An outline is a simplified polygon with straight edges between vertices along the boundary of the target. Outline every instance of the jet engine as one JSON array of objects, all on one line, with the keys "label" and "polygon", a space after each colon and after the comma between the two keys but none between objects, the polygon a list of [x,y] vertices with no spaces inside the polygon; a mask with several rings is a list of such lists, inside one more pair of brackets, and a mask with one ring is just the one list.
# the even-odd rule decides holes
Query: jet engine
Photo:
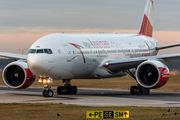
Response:
[{"label": "jet engine", "polygon": [[142,86],[146,88],[150,88],[148,89],[163,87],[161,86],[165,85],[169,78],[170,74],[168,67],[166,65],[159,61],[153,60],[150,60],[146,61],[140,64],[137,69],[136,74],[136,78],[138,83]]},{"label": "jet engine", "polygon": [[13,89],[24,89],[30,86],[35,80],[35,75],[33,75],[33,73],[29,70],[26,62],[24,61],[15,61],[17,62],[13,62],[9,64],[4,68],[3,73],[3,80],[5,84],[9,87]]}]

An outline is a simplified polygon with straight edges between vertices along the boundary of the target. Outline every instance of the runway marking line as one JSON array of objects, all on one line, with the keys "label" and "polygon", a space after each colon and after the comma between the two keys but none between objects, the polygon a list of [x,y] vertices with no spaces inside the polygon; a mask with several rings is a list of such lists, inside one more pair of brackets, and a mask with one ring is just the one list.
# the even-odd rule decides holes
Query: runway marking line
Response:
[{"label": "runway marking line", "polygon": [[93,118],[129,118],[129,111],[86,111],[86,119]]}]

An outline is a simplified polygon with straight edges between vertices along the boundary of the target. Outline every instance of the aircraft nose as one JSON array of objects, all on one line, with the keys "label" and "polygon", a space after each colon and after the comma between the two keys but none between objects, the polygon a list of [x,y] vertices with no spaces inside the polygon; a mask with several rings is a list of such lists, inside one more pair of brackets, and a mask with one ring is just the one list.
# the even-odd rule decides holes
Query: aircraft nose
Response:
[{"label": "aircraft nose", "polygon": [[37,75],[38,75],[41,70],[42,64],[43,66],[43,61],[41,57],[42,56],[37,55],[33,55],[29,54],[27,57],[27,62],[28,66],[31,71],[32,72]]}]

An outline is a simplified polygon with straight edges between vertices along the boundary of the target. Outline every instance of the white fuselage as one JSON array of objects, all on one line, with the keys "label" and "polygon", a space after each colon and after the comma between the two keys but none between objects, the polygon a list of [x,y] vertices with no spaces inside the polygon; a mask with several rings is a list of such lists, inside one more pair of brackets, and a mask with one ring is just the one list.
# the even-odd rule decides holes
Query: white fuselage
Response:
[{"label": "white fuselage", "polygon": [[109,60],[122,59],[138,57],[151,56],[156,55],[158,51],[155,50],[156,46],[158,46],[158,42],[154,39],[143,35],[133,34],[51,34],[38,39],[30,48],[30,50],[38,50],[51,49],[52,53],[50,54],[40,52],[40,53],[34,52],[36,53],[29,53],[27,58],[27,62],[28,66],[33,73],[38,76],[50,77],[54,79],[63,79],[90,78],[98,78],[111,77],[113,73],[110,73],[104,68],[99,67],[106,61]]}]

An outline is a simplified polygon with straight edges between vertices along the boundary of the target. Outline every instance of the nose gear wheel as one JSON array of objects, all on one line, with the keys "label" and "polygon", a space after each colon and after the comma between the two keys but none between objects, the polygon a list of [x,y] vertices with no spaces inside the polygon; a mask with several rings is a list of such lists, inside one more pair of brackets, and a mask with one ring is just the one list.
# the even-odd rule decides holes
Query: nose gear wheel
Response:
[{"label": "nose gear wheel", "polygon": [[50,88],[52,87],[48,86],[44,88],[47,88],[43,90],[42,95],[45,97],[53,97],[54,93]]}]

